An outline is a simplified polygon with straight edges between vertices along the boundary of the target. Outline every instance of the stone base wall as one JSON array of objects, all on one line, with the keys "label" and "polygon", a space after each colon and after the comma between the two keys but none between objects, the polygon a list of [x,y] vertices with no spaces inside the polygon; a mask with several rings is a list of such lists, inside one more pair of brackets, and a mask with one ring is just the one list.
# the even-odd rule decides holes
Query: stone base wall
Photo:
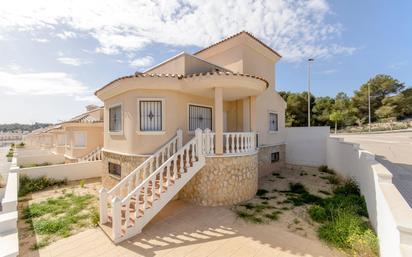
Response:
[{"label": "stone base wall", "polygon": [[[259,178],[262,177],[269,175],[274,172],[276,172],[284,168],[285,166],[285,144],[280,144],[282,145],[266,146],[262,146],[259,148],[258,157],[258,170]],[[271,160],[271,153],[273,153],[274,152],[279,152],[279,161],[272,163]]]},{"label": "stone base wall", "polygon": [[[147,157],[133,156],[124,155],[110,152],[103,151],[103,170],[102,183],[105,188],[109,189],[116,185],[121,179],[125,177],[138,167]],[[121,178],[117,178],[109,174],[108,166],[109,168],[109,162],[115,163],[121,165]]]},{"label": "stone base wall", "polygon": [[209,206],[230,205],[245,201],[253,198],[257,190],[258,184],[258,157],[256,153],[252,155],[229,157],[206,157],[206,164],[183,188],[179,193],[179,198],[183,199],[202,206]]}]

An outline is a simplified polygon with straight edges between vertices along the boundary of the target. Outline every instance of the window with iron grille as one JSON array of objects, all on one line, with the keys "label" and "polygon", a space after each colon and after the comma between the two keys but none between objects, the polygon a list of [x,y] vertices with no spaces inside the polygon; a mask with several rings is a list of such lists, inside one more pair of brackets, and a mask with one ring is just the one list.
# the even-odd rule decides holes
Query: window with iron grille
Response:
[{"label": "window with iron grille", "polygon": [[269,131],[272,132],[278,131],[278,114],[276,113],[271,112],[270,114],[269,112]]},{"label": "window with iron grille", "polygon": [[119,164],[114,163],[110,162],[108,164],[109,175],[110,174],[117,177],[121,177],[121,165]]},{"label": "window with iron grille", "polygon": [[143,101],[139,101],[140,119],[140,131],[162,131],[163,127],[162,120],[162,101],[151,101],[141,100]]},{"label": "window with iron grille", "polygon": [[121,111],[121,107],[119,104],[118,106],[112,107],[109,110],[109,131],[112,132],[119,132],[122,130]]},{"label": "window with iron grille", "polygon": [[189,131],[193,131],[197,129],[198,128],[202,129],[202,130],[207,128],[212,130],[212,109],[213,108],[194,105],[189,105]]},{"label": "window with iron grille", "polygon": [[280,152],[274,152],[272,153],[271,154],[271,163],[278,162],[279,160],[279,156],[280,158],[279,153]]}]

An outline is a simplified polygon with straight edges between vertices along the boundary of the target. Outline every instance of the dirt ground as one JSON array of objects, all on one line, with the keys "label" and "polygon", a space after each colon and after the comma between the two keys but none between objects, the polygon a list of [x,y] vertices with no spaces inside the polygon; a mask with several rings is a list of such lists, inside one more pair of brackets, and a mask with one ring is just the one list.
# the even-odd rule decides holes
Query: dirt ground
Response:
[{"label": "dirt ground", "polygon": [[[80,186],[80,181],[71,181],[66,185],[61,186],[52,188],[48,188],[44,190],[26,195],[26,196],[19,198],[18,208],[19,214],[18,224],[19,238],[19,248],[20,256],[28,256],[33,255],[36,251],[30,249],[35,243],[40,241],[40,237],[34,233],[34,231],[30,229],[30,225],[26,223],[23,218],[23,209],[32,204],[41,202],[50,198],[56,198],[64,195],[68,193],[72,193],[78,195],[86,195],[88,194],[96,196],[95,204],[97,205],[98,190],[101,188],[101,179],[86,179],[83,187]],[[88,228],[79,228],[81,229],[71,230],[72,235],[76,234]]]}]

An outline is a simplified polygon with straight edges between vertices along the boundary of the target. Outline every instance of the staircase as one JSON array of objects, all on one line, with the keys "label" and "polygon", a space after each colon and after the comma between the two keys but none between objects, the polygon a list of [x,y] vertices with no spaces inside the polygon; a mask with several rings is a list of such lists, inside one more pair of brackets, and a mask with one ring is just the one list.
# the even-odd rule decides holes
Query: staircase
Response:
[{"label": "staircase", "polygon": [[[116,244],[140,233],[143,228],[184,186],[205,164],[205,159],[202,149],[202,132],[199,128],[195,133],[195,137],[182,147],[182,130],[177,131],[177,135],[155,153],[147,159],[131,173],[123,179],[114,187],[108,191],[104,188],[100,190],[100,225]],[[110,197],[111,201],[107,201]]]},{"label": "staircase", "polygon": [[86,162],[102,160],[102,154],[101,147],[98,147],[86,155],[82,157],[77,160],[79,162]]}]

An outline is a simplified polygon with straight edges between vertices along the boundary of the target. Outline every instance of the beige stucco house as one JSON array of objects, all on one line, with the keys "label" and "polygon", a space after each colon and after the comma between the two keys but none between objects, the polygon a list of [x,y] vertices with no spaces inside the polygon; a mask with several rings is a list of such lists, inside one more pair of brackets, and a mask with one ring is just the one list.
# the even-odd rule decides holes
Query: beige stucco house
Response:
[{"label": "beige stucco house", "polygon": [[[276,91],[275,80],[275,66],[281,55],[247,32],[241,32],[193,54],[181,53],[141,73],[118,78],[96,91],[95,95],[104,102],[104,135],[103,160],[104,169],[103,184],[105,188],[100,192],[101,222],[116,243],[139,232],[142,228],[170,199],[178,197],[202,205],[227,205],[250,199],[256,193],[259,177],[272,172],[284,164],[285,144],[285,102]],[[107,203],[111,201],[112,205],[107,209]],[[160,201],[154,201],[158,196]]]},{"label": "beige stucco house", "polygon": [[37,147],[43,149],[49,149],[53,154],[64,155],[66,162],[75,162],[97,151],[100,151],[103,145],[103,107],[98,107],[94,105],[90,105],[86,107],[86,112],[76,116],[69,120],[46,128],[34,131],[25,137],[25,141],[30,148]]}]

